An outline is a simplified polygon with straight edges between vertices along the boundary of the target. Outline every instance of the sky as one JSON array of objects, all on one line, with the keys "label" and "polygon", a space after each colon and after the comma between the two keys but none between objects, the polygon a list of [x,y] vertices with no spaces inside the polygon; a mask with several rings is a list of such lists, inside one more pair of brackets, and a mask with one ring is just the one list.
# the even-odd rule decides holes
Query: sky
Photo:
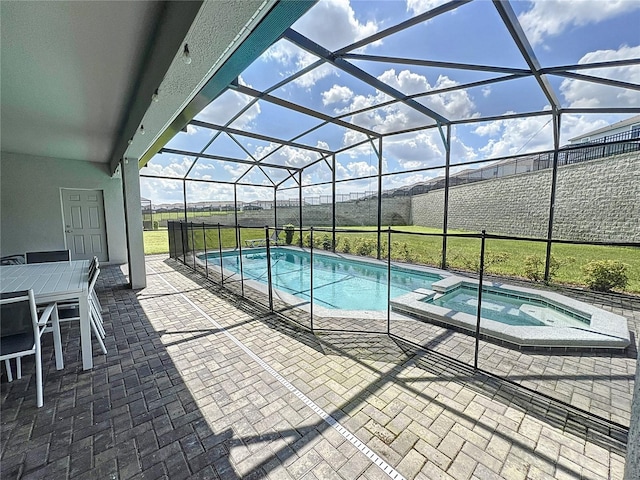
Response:
[{"label": "sky", "polygon": [[[640,85],[640,0],[542,0],[510,2],[542,68],[636,58],[633,66],[585,69],[578,73]],[[381,134],[434,125],[435,121],[403,103],[390,103],[391,97],[326,62],[280,87],[272,87],[320,59],[282,38],[241,74],[239,84],[257,90],[272,89],[271,95]],[[366,55],[519,68],[527,66],[492,2],[478,0],[349,52]],[[262,100],[250,105],[253,97],[228,89],[199,114],[196,119],[333,151],[355,145],[366,139],[363,133],[336,125],[326,125],[313,131],[322,121]],[[439,0],[321,0],[293,25],[292,29],[333,52],[447,2]],[[488,121],[453,126],[451,133],[451,164],[533,152],[553,148],[552,122],[549,114],[524,118]],[[420,105],[453,121],[514,113],[547,112],[551,105],[533,77],[523,78],[415,98]],[[256,186],[237,186],[239,200],[273,199],[273,185],[282,182],[277,198],[297,198],[297,184],[288,170],[201,159],[191,168],[193,157],[164,154],[156,155],[140,173],[181,178],[188,172],[188,178],[229,182],[239,180]],[[499,77],[505,74],[347,58],[350,63],[403,94],[416,94]],[[383,138],[382,173],[387,173],[444,166],[446,152],[440,132],[436,127]],[[205,149],[208,154],[248,160],[265,158],[266,163],[299,168],[313,163],[322,156],[318,152],[222,133]],[[546,76],[562,108],[640,107],[640,91],[550,75]],[[369,142],[336,155],[336,180],[355,179],[337,184],[338,193],[376,191],[377,178],[356,179],[378,174],[378,154]],[[595,114],[563,114],[561,121],[561,146],[567,144],[571,138],[629,117],[629,115]],[[141,195],[156,204],[183,202],[182,181],[141,178]],[[332,173],[325,161],[303,170],[303,196],[329,195]],[[233,185],[188,182],[187,197],[189,202],[233,200]],[[212,130],[189,125],[187,132],[178,134],[165,147],[198,152],[214,139]],[[444,174],[442,167],[430,170],[383,177],[384,190],[413,184]],[[352,113],[379,104],[384,105],[361,113]],[[229,123],[243,107],[247,111]]]}]

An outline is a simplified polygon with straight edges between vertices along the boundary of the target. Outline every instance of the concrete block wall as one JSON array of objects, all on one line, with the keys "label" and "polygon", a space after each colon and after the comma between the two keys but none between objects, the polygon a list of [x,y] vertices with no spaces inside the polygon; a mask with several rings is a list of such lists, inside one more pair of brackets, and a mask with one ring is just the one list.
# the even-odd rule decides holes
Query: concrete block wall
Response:
[{"label": "concrete block wall", "polygon": [[[640,156],[636,152],[572,165],[563,166],[558,169],[554,218],[554,238],[591,241],[640,241]],[[508,177],[498,178],[450,188],[448,228],[471,231],[486,230],[491,233],[545,238],[547,234],[552,173],[550,169]],[[415,225],[442,228],[443,216],[444,188],[412,197],[412,217]]]}]

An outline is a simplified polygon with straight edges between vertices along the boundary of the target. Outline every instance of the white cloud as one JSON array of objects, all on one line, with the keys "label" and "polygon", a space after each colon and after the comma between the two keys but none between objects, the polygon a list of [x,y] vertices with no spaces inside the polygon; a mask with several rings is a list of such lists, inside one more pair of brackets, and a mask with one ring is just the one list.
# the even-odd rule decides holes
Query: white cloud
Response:
[{"label": "white cloud", "polygon": [[299,21],[294,24],[293,28],[297,31],[332,51],[378,32],[379,26],[374,20],[370,20],[365,23],[360,22],[355,16],[355,12],[351,7],[349,0],[324,0],[318,2],[313,8],[312,14],[305,15]]},{"label": "white cloud", "polygon": [[582,0],[532,0],[530,9],[519,15],[519,19],[528,38],[533,45],[541,44],[548,37],[557,36],[569,28],[595,24],[640,8],[640,2],[625,0],[608,0],[604,1]]},{"label": "white cloud", "polygon": [[359,177],[363,177],[377,174],[377,167],[374,165],[370,165],[364,161],[358,162],[351,162],[346,165],[346,168],[349,173],[349,176],[355,178]]},{"label": "white cloud", "polygon": [[327,105],[335,103],[343,103],[349,101],[353,96],[353,91],[345,86],[333,85],[331,89],[322,93],[323,105]]},{"label": "white cloud", "polygon": [[[317,3],[313,8],[313,13],[305,15],[294,24],[292,28],[313,41],[330,50],[335,50],[376,33],[379,29],[379,25],[373,20],[362,23],[355,17],[355,13],[350,4],[349,0],[324,0]],[[274,61],[280,65],[284,75],[290,75],[317,61],[317,57],[297,47],[288,41],[283,40],[276,43],[265,52],[261,58],[266,61]],[[304,88],[310,88],[323,78],[333,75],[337,75],[338,71],[325,64],[296,79],[293,83]]]},{"label": "white cloud", "polygon": [[411,12],[416,15],[429,11],[438,6],[448,3],[449,0],[407,0],[407,11]]},{"label": "white cloud", "polygon": [[435,172],[426,172],[422,173],[415,173],[408,175],[396,175],[390,176],[385,178],[384,187],[385,190],[390,190],[414,185],[419,183],[423,183],[437,176]]},{"label": "white cloud", "polygon": [[[198,116],[200,120],[211,123],[225,125],[231,116],[247,105],[252,99],[249,97],[232,90],[227,90],[219,97],[202,111]],[[247,128],[250,124],[261,112],[260,105],[255,103],[237,120],[233,123],[233,127],[240,129]]]},{"label": "white cloud", "polygon": [[[493,121],[478,126],[471,131],[479,136],[488,138],[487,144],[477,149],[477,153],[483,158],[494,158],[549,149],[553,149],[553,135],[552,122],[549,116],[533,117]],[[568,139],[605,126],[608,124],[604,119],[595,116],[575,115],[561,115],[561,145],[567,144]],[[467,160],[473,160],[473,150],[466,147]],[[454,141],[453,148],[453,158],[460,154]]]},{"label": "white cloud", "polygon": [[[279,149],[268,157],[265,161],[269,163],[274,163],[279,165],[295,167],[303,167],[319,157],[313,152],[286,145]],[[267,146],[261,146],[256,149],[254,157],[262,159],[281,145],[272,143]]]},{"label": "white cloud", "polygon": [[582,135],[586,133],[606,126],[610,124],[603,119],[598,117],[582,115],[563,115],[561,118],[561,145],[567,144],[569,139]]},{"label": "white cloud", "polygon": [[144,174],[158,176],[175,177],[179,179],[183,178],[193,163],[194,159],[187,157],[177,158],[179,157],[169,157],[165,165],[158,163],[154,163],[153,160],[148,163],[145,168]]},{"label": "white cloud", "polygon": [[395,159],[403,169],[425,168],[445,163],[445,151],[443,143],[437,130],[431,129],[432,130],[421,131],[403,135],[386,137],[383,141],[383,157]]},{"label": "white cloud", "polygon": [[[386,133],[419,126],[424,126],[430,123],[424,114],[402,103],[394,104],[354,115],[350,121],[363,127],[382,133]],[[419,98],[418,102],[448,118],[468,118],[477,115],[474,102],[466,90],[460,90],[451,92],[431,95],[423,98]],[[408,94],[426,92],[432,90],[458,85],[446,76],[439,76],[434,85],[431,85],[426,77],[407,70],[403,70],[397,74],[394,69],[389,69],[377,78],[395,89]],[[389,96],[379,91],[374,95],[355,95],[348,107],[334,110],[338,114],[355,111],[390,100]]]},{"label": "white cloud", "polygon": [[326,77],[333,75],[337,77],[339,76],[339,71],[334,68],[330,65],[325,63],[319,66],[308,72],[304,75],[295,79],[292,83],[308,90],[312,88],[318,81]]},{"label": "white cloud", "polygon": [[537,116],[493,121],[475,128],[472,132],[480,136],[490,137],[485,145],[477,149],[478,153],[484,158],[494,158],[553,148],[552,124],[549,116]]},{"label": "white cloud", "polygon": [[[564,79],[560,86],[560,90],[570,107],[625,107],[635,105],[640,105],[640,92],[636,90],[625,89],[572,79]],[[577,73],[613,79],[631,83],[640,84],[640,65],[582,70]],[[600,50],[588,53],[579,60],[579,64],[584,64],[640,57],[640,45],[636,46],[623,46],[616,50]]]}]

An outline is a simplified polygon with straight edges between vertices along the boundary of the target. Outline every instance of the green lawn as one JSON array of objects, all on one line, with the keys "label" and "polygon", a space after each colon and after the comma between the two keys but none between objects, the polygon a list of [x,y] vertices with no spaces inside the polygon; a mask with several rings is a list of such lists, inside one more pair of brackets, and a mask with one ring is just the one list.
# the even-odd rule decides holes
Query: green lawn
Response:
[{"label": "green lawn", "polygon": [[[555,244],[552,250],[552,256],[561,264],[554,278],[556,282],[579,285],[583,284],[581,267],[592,260],[616,260],[627,264],[629,281],[626,292],[640,293],[640,249],[581,245]],[[486,245],[485,267],[487,272],[509,276],[525,277],[525,258],[536,254],[541,260],[545,258],[546,247],[544,243],[521,241],[487,239]],[[391,238],[392,246],[392,259],[436,266],[440,266],[442,242],[441,237],[393,233]],[[447,261],[450,268],[472,270],[477,267],[481,240],[473,238],[449,238],[448,240]],[[374,243],[377,235],[373,233],[337,233],[337,250],[344,251],[347,244],[351,253],[375,256],[375,250],[368,252]],[[144,232],[145,254],[168,253],[168,238],[166,230]],[[221,237],[223,248],[235,248],[235,229],[221,229]],[[242,229],[241,236],[244,245],[244,239],[265,238],[264,228]],[[206,236],[207,250],[219,249],[217,229],[211,229]],[[393,227],[404,232],[425,233],[439,233],[436,229],[413,226]],[[314,243],[321,248],[322,240],[330,238],[330,233],[314,232]],[[202,232],[196,231],[195,236],[196,245],[201,249],[204,244]],[[386,253],[387,232],[382,232],[383,248]],[[373,227],[349,227],[365,231],[376,229]],[[294,244],[298,243],[297,233],[294,237]],[[451,231],[450,233],[464,233]]]},{"label": "green lawn", "polygon": [[155,231],[143,231],[144,239],[144,253],[148,255],[155,254],[169,253],[168,234],[168,230],[157,230]]}]

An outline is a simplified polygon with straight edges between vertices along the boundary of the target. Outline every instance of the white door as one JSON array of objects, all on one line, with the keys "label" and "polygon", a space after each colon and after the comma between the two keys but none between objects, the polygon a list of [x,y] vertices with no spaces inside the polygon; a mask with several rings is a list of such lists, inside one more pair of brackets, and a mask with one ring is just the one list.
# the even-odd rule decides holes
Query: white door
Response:
[{"label": "white door", "polygon": [[92,259],[96,255],[101,262],[108,261],[108,256],[106,236],[106,227],[104,213],[103,192],[99,190],[86,190],[62,189],[63,218],[64,222],[66,245],[71,251],[72,260]]}]

